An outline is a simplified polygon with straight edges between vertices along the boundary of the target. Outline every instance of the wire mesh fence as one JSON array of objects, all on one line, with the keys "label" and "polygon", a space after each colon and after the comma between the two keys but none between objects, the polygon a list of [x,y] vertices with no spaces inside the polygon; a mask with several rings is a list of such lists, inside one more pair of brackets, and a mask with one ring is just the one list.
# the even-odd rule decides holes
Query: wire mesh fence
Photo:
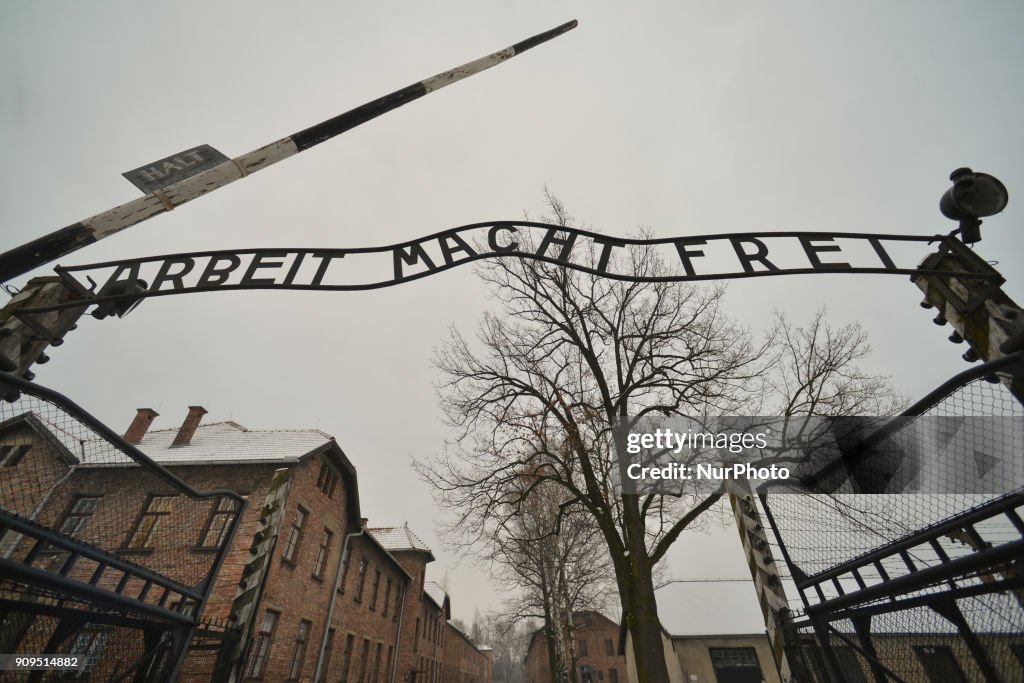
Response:
[{"label": "wire mesh fence", "polygon": [[181,667],[217,570],[230,543],[245,500],[227,490],[201,494],[130,445],[64,397],[27,383],[5,378],[8,388],[15,381],[16,401],[0,401],[0,607],[0,654],[75,654],[84,666],[75,671],[0,672],[0,680],[51,680],[80,677],[86,680],[165,680]]},{"label": "wire mesh fence", "polygon": [[770,492],[759,498],[774,533],[773,552],[784,560],[797,591],[789,597],[797,651],[808,676],[818,681],[1024,681],[1024,470],[1024,408],[1003,385],[975,378],[879,431],[864,456],[885,481],[898,481],[897,493],[786,495]]}]

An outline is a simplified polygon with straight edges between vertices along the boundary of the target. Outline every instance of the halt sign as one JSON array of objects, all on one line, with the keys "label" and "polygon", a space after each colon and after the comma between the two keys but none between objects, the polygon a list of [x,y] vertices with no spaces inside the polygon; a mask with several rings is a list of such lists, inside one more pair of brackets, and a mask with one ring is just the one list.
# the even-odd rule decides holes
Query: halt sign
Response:
[{"label": "halt sign", "polygon": [[231,160],[225,155],[208,145],[204,144],[121,174],[146,194],[162,189],[182,180]]}]

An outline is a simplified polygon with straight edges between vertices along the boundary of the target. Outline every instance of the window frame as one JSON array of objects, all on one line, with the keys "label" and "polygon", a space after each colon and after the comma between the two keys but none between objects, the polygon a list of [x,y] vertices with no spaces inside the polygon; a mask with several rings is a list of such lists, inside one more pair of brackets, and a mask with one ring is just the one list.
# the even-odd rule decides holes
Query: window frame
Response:
[{"label": "window frame", "polygon": [[[237,513],[235,500],[223,495],[213,507],[202,534],[198,548],[202,550],[219,550],[225,543],[232,524]],[[210,545],[210,535],[219,519],[223,525],[216,530],[216,544]],[[230,509],[221,509],[225,502]]]},{"label": "window frame", "polygon": [[358,683],[365,683],[366,677],[369,653],[370,642],[370,638],[363,638],[363,644],[362,651],[360,656],[359,673],[357,680]]},{"label": "window frame", "polygon": [[[264,675],[275,631],[281,615],[277,610],[266,609],[264,614],[246,664],[244,678],[251,680],[262,680]],[[268,618],[271,621],[267,629]]]},{"label": "window frame", "polygon": [[377,683],[379,680],[380,668],[383,646],[383,642],[377,641],[374,659],[373,673],[369,683]]},{"label": "window frame", "polygon": [[338,483],[339,475],[329,463],[324,459],[321,464],[321,468],[317,480],[317,488],[326,495],[329,499],[333,499],[336,488]]},{"label": "window frame", "polygon": [[309,631],[312,625],[311,620],[302,619],[299,623],[295,641],[295,646],[289,668],[288,681],[297,681],[300,677],[305,655],[305,651],[309,636]]},{"label": "window frame", "polygon": [[324,527],[317,556],[314,562],[312,574],[313,578],[322,581],[324,573],[330,553],[331,545],[333,540],[334,532],[328,528]]},{"label": "window frame", "polygon": [[403,608],[402,604],[402,600],[405,590],[405,586],[399,584],[396,586],[395,601],[395,607],[392,618],[392,622],[397,622],[399,615]]},{"label": "window frame", "polygon": [[289,533],[281,557],[281,561],[294,567],[297,563],[298,550],[301,543],[304,532],[305,526],[309,518],[309,511],[301,505],[297,505],[295,514],[289,527]]},{"label": "window frame", "polygon": [[363,593],[365,586],[366,569],[368,568],[368,560],[364,555],[360,559],[360,563],[357,572],[356,585],[353,598],[355,602],[362,602]]},{"label": "window frame", "polygon": [[93,625],[84,628],[77,633],[68,650],[68,654],[77,655],[82,659],[78,670],[69,673],[70,677],[77,678],[90,678],[90,674],[101,660],[112,631],[109,626]]},{"label": "window frame", "polygon": [[15,443],[13,444],[0,444],[0,468],[14,467],[20,462],[32,447],[33,443]]},{"label": "window frame", "polygon": [[335,627],[329,627],[324,647],[323,661],[319,678],[313,683],[321,683],[327,679],[332,656],[332,651],[337,634]]},{"label": "window frame", "polygon": [[[173,513],[173,509],[163,510],[152,508],[157,501],[166,501],[169,508],[173,508],[173,502],[180,496],[163,494],[150,494],[125,544],[119,551],[124,552],[148,553],[153,551],[152,543],[155,535],[159,529],[164,518],[169,516]],[[144,530],[143,527],[147,519],[152,519],[152,523]]]},{"label": "window frame", "polygon": [[352,655],[355,649],[355,633],[347,633],[344,647],[342,651],[342,663],[341,668],[340,683],[349,683],[349,674],[351,666]]},{"label": "window frame", "polygon": [[374,611],[376,610],[377,601],[379,596],[379,590],[382,573],[380,569],[376,567],[375,572],[373,586],[370,601],[368,606],[369,610]]},{"label": "window frame", "polygon": [[965,683],[969,680],[953,648],[943,644],[916,645],[912,648],[921,667],[924,671],[927,680],[935,681],[931,674],[939,668],[944,668],[943,679],[952,683]]},{"label": "window frame", "polygon": [[[103,496],[94,494],[81,494],[75,496],[57,528],[59,533],[78,538],[80,533],[98,508]],[[77,509],[79,504],[86,501],[93,501],[92,509],[83,512]],[[75,520],[74,528],[69,530],[66,527],[71,520]]]}]

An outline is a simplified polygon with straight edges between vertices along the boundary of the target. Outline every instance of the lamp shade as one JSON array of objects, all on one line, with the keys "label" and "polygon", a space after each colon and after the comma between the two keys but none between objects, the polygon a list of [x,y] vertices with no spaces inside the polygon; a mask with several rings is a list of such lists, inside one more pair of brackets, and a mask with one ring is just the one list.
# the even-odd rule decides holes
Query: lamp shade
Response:
[{"label": "lamp shade", "polygon": [[1008,191],[1001,181],[989,174],[974,172],[967,167],[955,170],[949,178],[955,182],[940,198],[940,210],[945,217],[955,220],[992,216],[1002,211],[1008,203]]}]

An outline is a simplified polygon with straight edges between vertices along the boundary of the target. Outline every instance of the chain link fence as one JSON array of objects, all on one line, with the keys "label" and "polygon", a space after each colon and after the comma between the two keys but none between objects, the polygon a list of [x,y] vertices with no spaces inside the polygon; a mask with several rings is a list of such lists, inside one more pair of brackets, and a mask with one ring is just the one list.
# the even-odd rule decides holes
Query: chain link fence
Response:
[{"label": "chain link fence", "polygon": [[1003,384],[976,377],[932,397],[866,439],[862,462],[873,471],[870,480],[899,483],[884,490],[904,492],[785,495],[770,491],[760,496],[761,507],[774,533],[772,552],[784,561],[797,592],[789,595],[795,651],[802,660],[797,668],[815,681],[1024,681],[1024,520],[1024,408]]}]

